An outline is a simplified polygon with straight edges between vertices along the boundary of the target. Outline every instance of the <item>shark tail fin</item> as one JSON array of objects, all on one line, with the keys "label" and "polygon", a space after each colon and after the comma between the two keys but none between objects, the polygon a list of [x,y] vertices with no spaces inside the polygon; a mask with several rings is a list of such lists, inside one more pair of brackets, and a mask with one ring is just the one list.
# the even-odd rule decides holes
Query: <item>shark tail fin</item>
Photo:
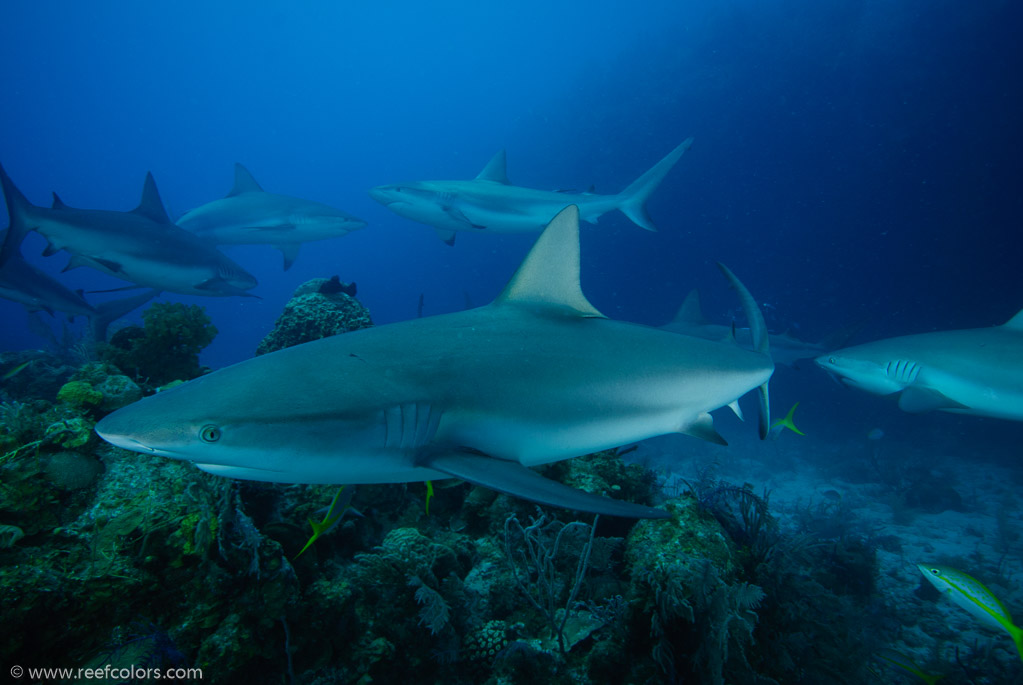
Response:
[{"label": "shark tail fin", "polygon": [[619,201],[618,208],[634,223],[647,231],[657,231],[656,226],[647,212],[646,203],[649,198],[658,187],[664,178],[682,156],[692,146],[693,138],[688,138],[679,145],[655,165],[626,188],[618,195]]},{"label": "shark tail fin", "polygon": [[95,342],[105,342],[108,326],[114,321],[126,315],[160,294],[159,290],[150,290],[134,296],[106,302],[96,306],[96,312],[90,316],[90,328]]},{"label": "shark tail fin", "polygon": [[[738,294],[750,328],[754,350],[769,357],[769,338],[765,320],[759,307],[749,291],[728,267],[719,262],[718,266],[721,270],[732,287]],[[768,381],[759,387],[759,418],[758,425],[760,438],[764,440],[769,436],[771,424],[770,419]]]},{"label": "shark tail fin", "polygon": [[28,214],[33,206],[15,185],[2,166],[0,164],[0,184],[7,207],[9,216],[9,228],[0,251],[0,266],[18,252],[26,234],[33,228],[30,224]]}]

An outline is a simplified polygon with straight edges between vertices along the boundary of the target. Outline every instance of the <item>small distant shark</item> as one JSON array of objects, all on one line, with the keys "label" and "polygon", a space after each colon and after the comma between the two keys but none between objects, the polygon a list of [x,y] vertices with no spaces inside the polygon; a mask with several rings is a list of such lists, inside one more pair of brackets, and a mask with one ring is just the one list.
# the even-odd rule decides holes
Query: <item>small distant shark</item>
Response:
[{"label": "small distant shark", "polygon": [[[663,330],[723,342],[737,342],[741,347],[752,348],[752,337],[750,328],[738,328],[709,322],[704,316],[697,291],[692,289],[672,320],[659,328]],[[840,330],[817,343],[803,341],[786,332],[778,334],[769,333],[770,353],[775,364],[793,367],[801,360],[814,358],[848,342],[861,326],[857,325]]]},{"label": "small distant shark", "polygon": [[935,410],[1023,421],[1023,310],[1003,325],[985,328],[934,332],[886,339],[834,351],[816,358],[816,363],[842,380],[846,385],[879,395],[900,393],[898,404],[901,409],[913,413]]},{"label": "small distant shark", "polygon": [[691,146],[694,139],[690,138],[680,144],[664,158],[620,193],[613,195],[536,190],[512,185],[506,176],[506,151],[500,150],[475,179],[467,181],[425,181],[379,186],[370,191],[371,197],[401,216],[433,226],[443,242],[453,246],[457,231],[480,231],[512,233],[541,231],[556,213],[569,205],[578,205],[581,219],[595,224],[600,216],[615,209],[622,211],[632,222],[649,231],[655,231],[656,227],[647,212],[645,204],[667,174]]},{"label": "small distant shark", "polygon": [[[71,290],[47,274],[24,260],[19,252],[9,258],[0,268],[0,297],[22,304],[29,312],[44,311],[52,315],[56,312],[67,313],[69,317],[84,316],[89,318],[94,341],[104,341],[110,323],[137,308],[157,295],[158,291],[151,291],[132,297],[108,302],[95,306],[86,301],[80,292]],[[5,240],[7,232],[5,228],[0,233],[0,244]]]},{"label": "small distant shark", "polygon": [[318,202],[265,192],[242,164],[236,162],[234,186],[227,196],[191,210],[178,219],[177,225],[215,244],[268,244],[276,246],[284,256],[284,270],[289,269],[297,256],[303,242],[339,237],[366,226],[366,222],[342,211]]},{"label": "small distant shark", "polygon": [[[766,435],[766,385],[773,371],[764,335],[758,335],[758,352],[605,318],[585,298],[579,284],[579,209],[570,205],[552,220],[503,292],[487,307],[368,328],[292,347],[231,366],[119,410],[97,424],[98,435],[121,448],[194,462],[200,469],[224,476],[269,482],[352,484],[422,481],[454,477],[543,504],[618,516],[662,519],[669,515],[662,510],[587,493],[541,477],[526,467],[561,460],[667,433],[685,433],[723,444],[708,412],[727,405],[738,411],[738,398],[752,389],[761,387],[762,435]],[[727,271],[756,327],[764,332],[763,319],[745,288]]]},{"label": "small distant shark", "polygon": [[171,223],[164,208],[151,173],[147,173],[140,205],[130,212],[70,208],[54,193],[53,208],[38,207],[29,202],[0,165],[0,179],[10,218],[9,232],[0,252],[0,265],[5,264],[19,248],[26,234],[35,229],[49,242],[43,255],[47,256],[64,249],[73,254],[64,271],[81,266],[89,266],[115,277],[157,290],[193,295],[212,296],[248,295],[245,291],[258,284],[255,278],[209,243]]}]

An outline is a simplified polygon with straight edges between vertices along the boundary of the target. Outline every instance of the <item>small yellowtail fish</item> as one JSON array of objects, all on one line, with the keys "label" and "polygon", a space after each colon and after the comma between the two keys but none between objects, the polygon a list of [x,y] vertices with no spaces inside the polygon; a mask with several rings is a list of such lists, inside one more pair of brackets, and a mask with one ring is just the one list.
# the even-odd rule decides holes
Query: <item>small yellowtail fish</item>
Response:
[{"label": "small yellowtail fish", "polygon": [[350,503],[355,491],[354,487],[341,486],[327,509],[323,520],[319,522],[309,519],[313,534],[302,549],[295,557],[296,560],[303,553],[322,535],[328,532],[338,525],[350,507]]},{"label": "small yellowtail fish", "polygon": [[943,594],[948,596],[952,601],[978,619],[982,624],[993,630],[1005,630],[1013,640],[1022,661],[1023,659],[1023,630],[1015,625],[1007,608],[981,583],[964,572],[945,566],[918,564],[918,568],[927,580]]},{"label": "small yellowtail fish", "polygon": [[806,435],[794,425],[794,412],[800,403],[796,402],[790,409],[785,417],[774,422],[771,426],[769,434],[771,439],[777,439],[786,427],[800,436]]},{"label": "small yellowtail fish", "polygon": [[908,656],[892,649],[881,649],[873,655],[880,660],[900,668],[909,673],[913,674],[928,685],[934,685],[945,676],[943,675],[927,674]]},{"label": "small yellowtail fish", "polygon": [[29,360],[19,364],[15,366],[11,369],[4,373],[0,379],[4,380],[8,380],[16,375],[24,369],[35,360]]},{"label": "small yellowtail fish", "polygon": [[425,503],[425,511],[426,515],[429,515],[429,508],[430,502],[434,495],[434,488],[431,480],[427,480],[426,485],[427,489]]}]

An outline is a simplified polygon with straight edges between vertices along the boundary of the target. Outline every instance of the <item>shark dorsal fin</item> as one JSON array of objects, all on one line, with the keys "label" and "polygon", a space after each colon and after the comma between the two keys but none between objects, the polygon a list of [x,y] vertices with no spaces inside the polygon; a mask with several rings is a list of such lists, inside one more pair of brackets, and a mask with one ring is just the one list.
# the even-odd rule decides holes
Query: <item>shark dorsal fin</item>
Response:
[{"label": "shark dorsal fin", "polygon": [[235,163],[235,178],[233,187],[226,197],[233,197],[243,193],[256,192],[265,192],[247,169],[241,163]]},{"label": "shark dorsal fin", "polygon": [[493,303],[497,304],[516,303],[557,309],[574,315],[586,317],[604,317],[586,298],[581,289],[580,275],[579,211],[577,206],[571,204],[556,215],[542,233],[508,284]]},{"label": "shark dorsal fin", "polygon": [[506,170],[506,153],[503,149],[496,153],[476,178],[476,180],[482,180],[495,182],[506,185],[510,185]]},{"label": "shark dorsal fin", "polygon": [[52,192],[53,198],[52,209],[69,209],[68,205],[63,202],[57,194],[56,192]]},{"label": "shark dorsal fin", "polygon": [[1023,330],[1023,310],[1019,310],[1010,320],[1003,325],[1006,328],[1017,330]]},{"label": "shark dorsal fin", "polygon": [[696,325],[705,324],[706,320],[702,312],[699,295],[697,290],[693,288],[687,295],[672,321],[674,323]]},{"label": "shark dorsal fin", "polygon": [[146,178],[144,184],[140,205],[132,212],[146,217],[157,223],[171,223],[162,202],[153,176],[151,172],[147,172]]}]

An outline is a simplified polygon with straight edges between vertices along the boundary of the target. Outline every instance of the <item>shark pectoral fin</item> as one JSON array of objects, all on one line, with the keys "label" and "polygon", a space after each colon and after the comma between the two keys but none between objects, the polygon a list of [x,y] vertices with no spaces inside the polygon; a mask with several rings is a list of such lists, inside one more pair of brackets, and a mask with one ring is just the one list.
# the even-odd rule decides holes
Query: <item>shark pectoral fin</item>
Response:
[{"label": "shark pectoral fin", "polygon": [[911,413],[920,413],[942,409],[968,409],[966,405],[949,398],[936,389],[914,386],[909,386],[903,390],[899,399],[898,406],[904,411]]},{"label": "shark pectoral fin", "polygon": [[93,262],[100,264],[104,268],[113,273],[123,273],[123,268],[121,264],[115,261],[101,258],[93,258]]},{"label": "shark pectoral fin", "polygon": [[703,412],[692,422],[680,428],[677,432],[720,445],[725,446],[729,443],[715,430],[713,423],[713,419],[709,413]]},{"label": "shark pectoral fin", "polygon": [[476,223],[465,214],[464,211],[454,207],[446,206],[442,208],[451,218],[458,222],[466,224],[468,228],[480,230],[485,229],[487,226]]},{"label": "shark pectoral fin", "polygon": [[447,230],[439,228],[435,229],[438,236],[443,242],[449,246],[453,246],[455,243],[456,235],[457,235],[455,231]]},{"label": "shark pectoral fin", "polygon": [[670,518],[668,512],[655,508],[600,496],[582,491],[543,477],[516,462],[499,459],[473,452],[454,449],[429,455],[421,465],[471,483],[544,505],[553,506],[605,515],[633,518],[647,518],[651,519]]},{"label": "shark pectoral fin", "polygon": [[297,242],[293,243],[284,243],[276,246],[278,250],[282,253],[284,262],[284,271],[289,270],[298,255],[301,244]]}]

